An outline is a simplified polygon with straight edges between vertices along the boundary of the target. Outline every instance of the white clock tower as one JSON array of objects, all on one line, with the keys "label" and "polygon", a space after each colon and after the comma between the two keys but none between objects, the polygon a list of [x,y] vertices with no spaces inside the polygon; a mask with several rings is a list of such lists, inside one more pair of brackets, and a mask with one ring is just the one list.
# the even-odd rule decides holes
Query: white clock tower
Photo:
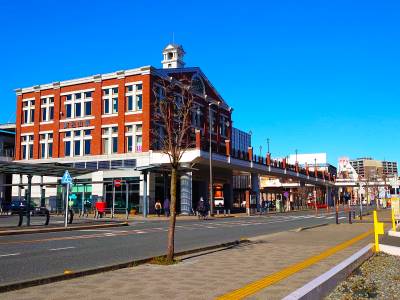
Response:
[{"label": "white clock tower", "polygon": [[164,48],[163,53],[163,59],[161,62],[163,66],[164,69],[169,68],[183,68],[185,64],[183,61],[183,56],[184,58],[185,53],[181,45],[173,44],[169,44]]}]

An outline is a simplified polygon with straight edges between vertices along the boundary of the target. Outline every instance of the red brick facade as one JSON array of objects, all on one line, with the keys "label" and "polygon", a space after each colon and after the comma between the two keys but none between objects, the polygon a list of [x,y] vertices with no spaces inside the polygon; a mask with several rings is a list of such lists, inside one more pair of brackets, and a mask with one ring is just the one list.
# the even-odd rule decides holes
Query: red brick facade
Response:
[{"label": "red brick facade", "polygon": [[[90,127],[92,139],[91,146],[91,155],[102,155],[102,126],[114,124],[118,126],[118,154],[127,153],[125,133],[125,123],[142,122],[142,152],[146,152],[153,147],[150,140],[151,124],[151,103],[154,98],[152,90],[153,76],[151,68],[146,68],[134,75],[127,75],[123,72],[118,72],[111,74],[101,75],[75,80],[23,89],[17,91],[16,142],[16,160],[21,160],[21,135],[30,133],[34,135],[33,154],[33,159],[40,159],[40,132],[53,132],[53,145],[52,158],[63,158],[65,152],[63,139],[65,130],[72,128],[77,129]],[[66,93],[90,90],[92,94],[91,116],[74,119],[67,119],[65,103]],[[126,83],[142,82],[142,112],[126,113]],[[103,87],[114,86],[118,87],[118,116],[103,116]],[[41,122],[41,100],[43,96],[54,96],[54,116],[52,122]],[[33,124],[23,124],[23,103],[24,99],[35,99],[35,105],[34,120]],[[208,140],[208,107],[207,102],[203,100],[201,108],[204,117],[201,140]],[[227,136],[221,137],[218,129],[215,137],[218,149],[220,144],[225,146],[225,139],[229,138],[230,130],[227,131]],[[217,108],[217,119],[221,111],[231,126],[231,111],[226,109]],[[206,91],[213,99],[220,100],[219,95],[206,83]]]}]

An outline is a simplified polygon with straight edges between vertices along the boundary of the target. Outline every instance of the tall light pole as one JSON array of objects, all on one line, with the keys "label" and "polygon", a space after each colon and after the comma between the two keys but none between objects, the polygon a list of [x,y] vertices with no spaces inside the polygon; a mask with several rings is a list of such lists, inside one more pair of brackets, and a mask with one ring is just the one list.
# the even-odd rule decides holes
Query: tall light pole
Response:
[{"label": "tall light pole", "polygon": [[295,161],[297,164],[297,161],[298,149],[295,149]]},{"label": "tall light pole", "polygon": [[213,215],[214,211],[213,191],[213,181],[212,162],[212,132],[213,128],[212,119],[212,105],[215,104],[219,107],[220,102],[210,102],[209,105],[209,176],[210,186],[209,190],[210,198],[210,214]]},{"label": "tall light pole", "polygon": [[[318,215],[317,202],[317,196],[316,185],[314,185],[314,195],[315,207],[316,215]],[[318,173],[316,173],[317,171],[317,165],[316,160],[317,160],[315,157],[314,162],[315,162],[314,165],[314,175]]]},{"label": "tall light pole", "polygon": [[270,140],[271,139],[267,138],[267,153],[270,153]]}]

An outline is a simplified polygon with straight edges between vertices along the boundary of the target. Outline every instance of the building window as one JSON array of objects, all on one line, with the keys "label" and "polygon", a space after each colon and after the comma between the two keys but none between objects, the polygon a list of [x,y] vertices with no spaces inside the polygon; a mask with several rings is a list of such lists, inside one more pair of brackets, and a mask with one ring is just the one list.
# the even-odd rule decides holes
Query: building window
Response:
[{"label": "building window", "polygon": [[23,105],[22,109],[23,113],[23,117],[22,115],[23,121],[22,119],[23,124],[29,124],[34,123],[35,104],[35,100],[31,99],[26,99],[28,100],[23,100],[22,106]]},{"label": "building window", "polygon": [[23,160],[33,159],[33,148],[34,140],[34,136],[33,134],[31,135],[26,135],[21,137],[21,155]]},{"label": "building window", "polygon": [[130,84],[126,86],[126,106],[127,104],[126,110],[127,112],[140,111],[142,110],[142,90],[143,86],[142,83],[138,83],[134,84]]},{"label": "building window", "polygon": [[142,152],[142,124],[135,124],[133,125],[128,125],[125,127],[126,147],[126,152]]},{"label": "building window", "polygon": [[50,158],[54,155],[52,155],[53,149],[53,134],[51,133],[43,133],[45,134],[40,134],[40,157],[43,159]]},{"label": "building window", "polygon": [[92,113],[92,103],[93,97],[92,99],[93,92],[91,91],[87,91],[89,92],[82,92],[70,94],[65,96],[65,102],[66,118],[79,118],[87,116],[90,116]]},{"label": "building window", "polygon": [[74,131],[69,131],[65,133],[64,141],[65,149],[65,156],[68,157],[72,156],[76,156],[91,155],[91,142],[92,138],[91,134],[91,130],[72,130]]},{"label": "building window", "polygon": [[195,105],[192,111],[192,125],[196,128],[201,128],[202,112],[200,108],[196,105]]},{"label": "building window", "polygon": [[105,154],[110,154],[117,153],[118,151],[118,128],[117,126],[113,126],[111,127],[107,127],[102,129],[102,153]]},{"label": "building window", "polygon": [[54,97],[46,97],[41,99],[41,121],[44,122],[52,121],[54,118]]},{"label": "building window", "polygon": [[113,87],[115,88],[107,88],[103,89],[103,114],[105,115],[110,114],[114,114],[118,113],[118,87]]}]

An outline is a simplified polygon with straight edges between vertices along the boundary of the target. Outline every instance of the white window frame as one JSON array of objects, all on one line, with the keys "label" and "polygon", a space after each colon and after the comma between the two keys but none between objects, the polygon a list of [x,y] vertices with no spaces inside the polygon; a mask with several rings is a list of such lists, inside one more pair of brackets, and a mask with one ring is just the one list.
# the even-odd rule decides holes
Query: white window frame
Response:
[{"label": "white window frame", "polygon": [[[118,95],[120,91],[118,85],[114,86],[102,87],[102,115],[108,116],[109,115],[117,115],[118,113],[118,104],[119,98],[118,100]],[[108,111],[106,114],[105,109],[105,100],[108,100]],[[116,97],[117,105],[117,109],[115,112],[113,102]],[[119,92],[115,93],[114,94],[114,89],[117,88]],[[106,96],[103,92],[107,90],[108,90],[108,94]]]},{"label": "white window frame", "polygon": [[[69,103],[71,106],[71,117],[66,117],[68,116],[64,117],[69,120],[74,119],[79,119],[90,116],[92,115],[93,105],[91,105],[91,113],[87,115],[86,108],[86,103],[88,102],[92,102],[93,104],[93,90],[86,90],[84,91],[72,92],[64,95],[62,95],[66,97],[70,95],[71,96],[71,100],[65,100],[64,103],[65,108]],[[75,107],[76,103],[81,105],[81,113],[80,117],[76,116]],[[89,92],[91,93],[91,97],[86,98],[84,94],[88,92]],[[80,99],[77,99],[75,95],[80,94]]]},{"label": "white window frame", "polygon": [[[102,125],[102,154],[105,155],[115,154],[118,153],[118,146],[116,152],[113,152],[113,138],[116,137],[117,137],[117,143],[119,143],[118,138],[118,125],[114,124],[115,125],[103,126]],[[106,152],[103,151],[105,149],[104,148],[103,144],[105,139],[108,139],[108,148]],[[105,134],[103,132],[104,129],[107,129],[108,132]],[[113,131],[113,128],[117,128],[116,132]]]},{"label": "white window frame", "polygon": [[[65,147],[65,142],[70,142],[70,156],[65,156],[68,157],[76,157],[87,156],[91,154],[85,154],[84,151],[85,151],[84,146],[86,140],[92,140],[92,135],[85,135],[85,131],[88,130],[92,130],[90,129],[79,129],[77,130],[70,130],[71,134],[69,137],[65,137],[63,138],[64,146]],[[79,155],[75,155],[75,142],[79,140],[80,144]],[[76,136],[76,132],[80,131],[80,135]],[[65,148],[64,149],[64,155],[65,153]]]},{"label": "white window frame", "polygon": [[[143,109],[143,85],[142,81],[137,81],[139,82],[134,82],[126,83],[125,86],[125,91],[126,107],[126,111],[127,113],[136,112],[141,112]],[[129,110],[129,104],[128,97],[132,97],[132,102],[133,100],[132,106],[132,110]],[[141,97],[142,107],[141,109],[138,109],[138,99],[139,95]],[[127,91],[128,87],[132,87],[132,91]],[[142,86],[140,90],[138,90],[138,85]]]},{"label": "white window frame", "polygon": [[[41,123],[43,123],[52,122],[54,119],[54,95],[48,95],[50,96],[41,97],[41,119]],[[51,120],[50,117],[50,108],[53,108],[53,117]],[[46,120],[43,120],[43,116],[45,115],[46,116]],[[43,109],[45,109],[45,113],[43,115]],[[51,104],[50,101],[50,100],[52,100]],[[43,105],[43,101],[45,102]]]},{"label": "white window frame", "polygon": [[[140,153],[142,152],[143,140],[143,127],[142,123],[126,123],[125,126],[125,132],[126,148],[126,152],[129,153]],[[129,151],[128,146],[128,139],[132,137],[132,151]],[[137,139],[138,135],[142,137],[142,141],[141,146],[137,145]],[[132,126],[132,131],[128,131],[126,127],[129,127]],[[140,132],[137,130],[139,125],[141,128]]]},{"label": "white window frame", "polygon": [[[52,155],[50,157],[49,152],[49,144],[52,144],[52,154],[53,154],[54,147],[53,142],[53,132],[50,132],[46,133],[39,133],[40,141],[40,158],[43,159],[52,158]],[[42,147],[43,143],[45,146],[45,155],[43,158]],[[43,140],[41,137],[43,134],[45,137]],[[51,138],[48,136],[51,135]]]},{"label": "white window frame", "polygon": [[[28,99],[23,99],[22,102],[22,106],[23,118],[22,116],[24,123],[22,124],[32,124],[34,123],[35,105],[36,105],[35,98],[30,98]],[[23,116],[25,116],[25,111],[27,111],[27,119]],[[28,103],[26,107],[23,104],[27,102]],[[34,103],[32,106],[32,101],[34,101]],[[32,118],[32,113],[33,115],[33,121]]]},{"label": "white window frame", "polygon": [[24,138],[26,138],[26,140],[21,142],[21,154],[22,154],[22,150],[25,145],[26,147],[25,152],[25,158],[23,158],[24,155],[21,155],[21,159],[26,160],[34,159],[33,158],[33,154],[34,150],[32,148],[32,152],[31,154],[30,148],[31,144],[33,147],[34,143],[34,134],[32,133],[27,134],[21,135],[21,139]]}]

